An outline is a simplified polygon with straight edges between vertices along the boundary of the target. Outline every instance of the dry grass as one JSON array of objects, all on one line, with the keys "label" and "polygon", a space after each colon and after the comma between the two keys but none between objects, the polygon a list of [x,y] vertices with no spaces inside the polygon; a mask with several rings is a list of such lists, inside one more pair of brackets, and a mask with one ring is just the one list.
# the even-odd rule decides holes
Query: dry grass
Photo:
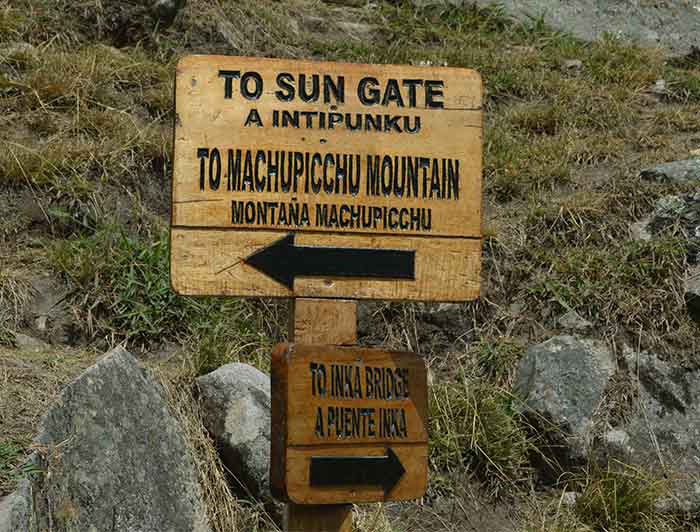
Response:
[{"label": "dry grass", "polygon": [[0,460],[0,496],[12,491],[28,453],[29,446],[34,437],[37,425],[62,386],[73,379],[95,361],[96,355],[88,351],[48,348],[44,351],[36,352],[20,352],[0,347],[0,437],[0,446],[7,450],[7,454]]},{"label": "dry grass", "polygon": [[[523,347],[562,331],[555,320],[571,308],[594,323],[596,336],[672,353],[679,359],[697,357],[698,326],[686,317],[681,284],[685,266],[685,244],[671,230],[650,243],[630,242],[628,224],[650,213],[656,198],[679,191],[671,185],[640,183],[636,172],[646,165],[685,157],[700,146],[700,68],[695,60],[667,61],[658,51],[641,49],[610,39],[586,44],[536,23],[516,25],[497,9],[451,8],[417,11],[407,2],[377,2],[357,8],[339,7],[315,0],[215,2],[192,0],[170,28],[157,30],[141,17],[125,32],[112,29],[110,7],[96,0],[0,0],[0,145],[0,195],[29,189],[44,213],[40,223],[22,215],[10,199],[6,217],[14,224],[6,232],[12,254],[24,246],[47,247],[50,265],[71,283],[86,339],[123,339],[146,348],[165,337],[186,344],[192,355],[186,378],[170,386],[173,404],[189,435],[216,530],[262,530],[268,525],[257,509],[232,499],[210,441],[202,429],[188,383],[194,375],[235,359],[266,369],[270,345],[283,336],[286,309],[278,304],[178,298],[169,292],[164,220],[167,213],[173,68],[178,57],[187,53],[214,53],[401,64],[426,62],[479,69],[486,82],[485,175],[486,209],[482,300],[459,307],[460,332],[448,332],[433,322],[435,308],[417,304],[375,305],[370,342],[416,351],[427,358],[438,384],[433,388],[432,438],[433,490],[449,493],[453,504],[465,500],[455,481],[474,473],[491,492],[521,494],[529,485],[528,455],[535,444],[514,412],[509,392],[515,366]],[[605,513],[620,493],[593,471],[582,485],[592,503],[584,509],[540,508],[528,532],[635,531],[634,526],[662,531],[662,524],[591,521],[594,501]],[[42,370],[17,367],[0,356],[0,406],[4,413],[0,441],[23,440],[34,429],[35,411],[20,413],[14,400],[35,401],[38,412],[54,388],[30,397],[27,388],[51,377]],[[361,530],[433,530],[459,530],[471,525],[437,509],[437,504],[407,511],[397,526],[388,508],[357,510]],[[0,328],[16,327],[27,295],[25,278],[3,266],[0,270]],[[624,415],[625,388],[611,388],[608,401],[612,417]],[[648,89],[660,77],[667,80],[667,93],[654,96]],[[582,69],[562,69],[563,59],[581,59]]]},{"label": "dry grass", "polygon": [[27,304],[31,296],[31,285],[26,270],[9,267],[10,259],[5,257],[0,252],[0,261],[5,261],[8,266],[0,270],[0,345],[12,343],[13,331],[17,330],[21,323],[24,312],[24,308]]},{"label": "dry grass", "polygon": [[220,459],[215,446],[204,426],[199,409],[199,405],[192,392],[192,382],[195,376],[182,371],[175,373],[171,371],[169,377],[166,373],[160,372],[160,379],[168,395],[170,405],[183,430],[187,442],[190,448],[198,474],[203,497],[209,519],[209,524],[213,532],[257,532],[280,531],[261,506],[237,500],[233,495],[227,479],[226,469]]}]

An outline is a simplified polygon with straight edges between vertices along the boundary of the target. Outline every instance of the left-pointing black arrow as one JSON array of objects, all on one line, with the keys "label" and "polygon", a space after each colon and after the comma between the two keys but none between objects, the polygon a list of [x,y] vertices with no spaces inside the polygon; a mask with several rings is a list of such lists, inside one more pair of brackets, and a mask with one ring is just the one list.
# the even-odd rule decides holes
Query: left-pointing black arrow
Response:
[{"label": "left-pointing black arrow", "polygon": [[294,233],[292,233],[247,257],[243,261],[292,290],[295,276],[328,277],[344,277],[386,279],[415,279],[415,250],[401,250],[294,246]]},{"label": "left-pointing black arrow", "polygon": [[329,456],[319,457],[315,456],[311,457],[310,474],[310,486],[315,487],[370,486],[382,486],[386,497],[404,474],[405,470],[399,459],[391,448],[386,448],[386,456]]}]

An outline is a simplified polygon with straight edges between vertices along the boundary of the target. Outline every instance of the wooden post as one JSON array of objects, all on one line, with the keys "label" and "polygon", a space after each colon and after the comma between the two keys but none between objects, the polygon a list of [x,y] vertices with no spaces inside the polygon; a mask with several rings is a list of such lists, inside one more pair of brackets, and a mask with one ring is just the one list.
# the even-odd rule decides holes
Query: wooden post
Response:
[{"label": "wooden post", "polygon": [[[310,344],[353,345],[357,339],[357,302],[353,300],[336,300],[305,298],[297,298],[292,301],[289,331],[289,341]],[[287,506],[286,532],[352,532],[352,505],[297,505],[290,502]]]}]

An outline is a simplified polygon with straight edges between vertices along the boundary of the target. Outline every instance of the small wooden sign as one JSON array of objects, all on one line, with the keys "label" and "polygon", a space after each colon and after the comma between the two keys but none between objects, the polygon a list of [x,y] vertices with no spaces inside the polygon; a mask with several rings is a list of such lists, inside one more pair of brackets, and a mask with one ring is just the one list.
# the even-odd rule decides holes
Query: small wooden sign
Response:
[{"label": "small wooden sign", "polygon": [[476,71],[454,68],[346,64],[219,56],[190,56],[181,60],[177,68],[171,239],[171,281],[176,292],[188,295],[266,296],[461,301],[478,297],[481,252],[482,82]]},{"label": "small wooden sign", "polygon": [[427,379],[424,361],[412,353],[367,348],[281,344],[274,350],[272,358],[272,424],[271,483],[274,497],[300,504],[334,504],[416,499],[424,495],[427,483]]}]

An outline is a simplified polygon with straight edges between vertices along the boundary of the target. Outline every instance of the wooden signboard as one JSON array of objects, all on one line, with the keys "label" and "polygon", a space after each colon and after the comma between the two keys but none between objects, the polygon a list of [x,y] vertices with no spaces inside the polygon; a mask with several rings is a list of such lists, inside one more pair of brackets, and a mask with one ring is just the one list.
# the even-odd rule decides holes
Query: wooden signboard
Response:
[{"label": "wooden signboard", "polygon": [[427,482],[427,382],[424,361],[412,353],[387,351],[369,348],[281,344],[274,351],[272,361],[272,426],[271,483],[274,497],[300,504],[333,504],[415,499],[424,495]]},{"label": "wooden signboard", "polygon": [[478,297],[481,249],[482,81],[475,71],[454,68],[345,64],[218,56],[190,56],[181,60],[177,68],[171,239],[171,282],[179,294],[452,301],[470,300]]}]

